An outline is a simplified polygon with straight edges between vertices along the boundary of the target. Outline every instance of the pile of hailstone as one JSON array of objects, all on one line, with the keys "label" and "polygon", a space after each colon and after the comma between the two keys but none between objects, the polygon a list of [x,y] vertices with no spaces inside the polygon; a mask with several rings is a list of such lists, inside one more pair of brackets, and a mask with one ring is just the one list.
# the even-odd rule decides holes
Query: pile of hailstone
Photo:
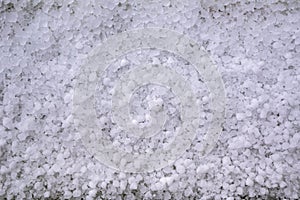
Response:
[{"label": "pile of hailstone", "polygon": [[[300,199],[300,89],[300,2],[296,0],[246,0],[212,1],[208,0],[176,1],[170,0],[140,1],[112,0],[92,1],[68,0],[64,1],[52,0],[2,0],[0,4],[0,93],[1,112],[0,131],[0,198],[17,199],[45,198],[128,199],[241,199],[249,198],[259,199],[275,198]],[[227,101],[225,125],[216,147],[208,156],[202,158],[197,155],[197,139],[190,149],[173,164],[162,169],[149,173],[127,173],[116,171],[102,164],[87,152],[73,123],[72,112],[72,104],[75,81],[82,62],[93,48],[99,45],[110,36],[125,31],[145,27],[160,27],[178,31],[192,38],[205,48],[217,66],[225,84]],[[137,93],[131,103],[133,115],[144,111],[135,105],[142,105],[146,93],[151,96],[153,92],[150,87]],[[141,52],[153,62],[164,62],[164,53]],[[175,111],[174,118],[169,127],[176,126],[176,103],[168,108]],[[175,100],[171,93],[167,92],[162,101]],[[110,85],[113,75],[106,74],[106,84]],[[119,148],[128,147],[120,137]],[[203,105],[207,99],[203,89],[202,100]],[[142,149],[146,144],[140,144],[141,152],[150,148]],[[107,98],[104,91],[98,98]],[[97,109],[99,116],[103,110]],[[194,86],[198,84],[190,79]]]}]

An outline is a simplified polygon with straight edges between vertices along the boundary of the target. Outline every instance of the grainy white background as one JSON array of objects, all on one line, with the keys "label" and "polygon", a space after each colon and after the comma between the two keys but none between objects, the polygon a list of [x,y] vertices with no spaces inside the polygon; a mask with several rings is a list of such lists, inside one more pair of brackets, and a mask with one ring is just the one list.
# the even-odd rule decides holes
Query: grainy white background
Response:
[{"label": "grainy white background", "polygon": [[[235,198],[278,198],[297,199],[300,195],[300,151],[299,147],[300,139],[299,89],[300,77],[299,61],[300,57],[300,6],[298,0],[284,1],[240,1],[236,0],[224,1],[171,1],[167,0],[146,2],[138,1],[38,1],[1,1],[0,2],[0,86],[1,96],[0,175],[0,198],[70,198],[157,199],[181,199],[185,198],[208,199]],[[195,40],[207,50],[218,67],[224,81],[228,100],[225,125],[217,146],[211,154],[205,158],[201,159],[191,151],[183,155],[175,164],[160,171],[143,174],[128,174],[117,172],[104,166],[86,152],[73,125],[72,116],[72,98],[75,76],[87,54],[108,37],[124,31],[144,27],[161,27],[182,32]]]}]

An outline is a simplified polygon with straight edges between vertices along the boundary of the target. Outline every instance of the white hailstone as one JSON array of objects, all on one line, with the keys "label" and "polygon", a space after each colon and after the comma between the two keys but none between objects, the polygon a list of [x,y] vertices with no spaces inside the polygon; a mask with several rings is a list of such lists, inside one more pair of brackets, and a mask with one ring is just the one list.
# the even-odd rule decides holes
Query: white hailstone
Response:
[{"label": "white hailstone", "polygon": [[254,183],[252,179],[248,177],[246,180],[246,185],[251,187],[255,184]]},{"label": "white hailstone", "polygon": [[229,149],[233,149],[248,148],[252,145],[251,144],[248,140],[244,135],[239,136],[233,137],[233,138],[229,140]]},{"label": "white hailstone", "polygon": [[99,181],[96,177],[96,179],[92,180],[88,183],[88,186],[91,188],[96,188],[97,185]]},{"label": "white hailstone", "polygon": [[113,182],[113,186],[117,188],[118,186],[119,188],[120,183],[119,185],[119,181],[115,180]]},{"label": "white hailstone", "polygon": [[18,17],[18,13],[16,12],[6,12],[6,17],[5,15],[6,19],[5,17],[6,22],[14,23],[17,22]]},{"label": "white hailstone", "polygon": [[164,200],[170,200],[172,196],[171,195],[169,192],[165,192],[164,195]]},{"label": "white hailstone", "polygon": [[56,162],[52,167],[51,170],[53,170],[55,172],[59,172],[61,168]]},{"label": "white hailstone", "polygon": [[255,181],[262,185],[263,185],[264,181],[264,178],[260,175],[258,175],[255,177]]},{"label": "white hailstone", "polygon": [[191,196],[193,193],[193,189],[192,191],[191,187],[188,187],[184,192],[184,196],[187,197]]},{"label": "white hailstone", "polygon": [[138,183],[134,182],[130,184],[129,188],[132,190],[138,189],[137,188],[137,184]]},{"label": "white hailstone", "polygon": [[196,170],[197,173],[200,174],[204,174],[208,172],[210,168],[210,166],[208,165],[203,165],[205,164],[198,166]]},{"label": "white hailstone", "polygon": [[150,114],[146,114],[145,117],[145,118],[147,121],[151,121],[152,119],[152,118]]},{"label": "white hailstone", "polygon": [[[133,151],[133,147],[131,146],[126,146],[125,149],[127,153],[131,153]],[[136,165],[140,164],[137,162],[136,162],[135,163]],[[139,166],[137,166],[137,167],[138,167]]]},{"label": "white hailstone", "polygon": [[268,191],[268,190],[264,188],[260,188],[260,192],[262,195],[266,195]]},{"label": "white hailstone", "polygon": [[126,189],[127,183],[127,182],[123,180],[121,181],[120,182],[120,186],[119,187],[121,191],[124,191]]},{"label": "white hailstone", "polygon": [[21,141],[23,141],[27,138],[28,134],[23,132],[18,135],[18,139]]},{"label": "white hailstone", "polygon": [[107,185],[107,183],[106,182],[102,182],[100,186],[101,186],[101,188],[105,189]]},{"label": "white hailstone", "polygon": [[247,117],[251,117],[252,116],[252,112],[248,110],[245,112],[245,116]]},{"label": "white hailstone", "polygon": [[34,185],[34,189],[39,190],[42,188],[42,183],[40,182],[36,182]]},{"label": "white hailstone", "polygon": [[105,116],[101,116],[100,119],[100,124],[103,125],[104,125],[109,122],[109,119]]},{"label": "white hailstone", "polygon": [[231,161],[229,157],[226,156],[222,158],[222,161],[223,165],[226,165],[224,166],[229,165],[231,164]]},{"label": "white hailstone", "polygon": [[22,120],[17,126],[20,131],[25,131],[30,130],[32,125],[34,121],[35,120],[31,117],[25,117],[27,118],[23,119]]},{"label": "white hailstone", "polygon": [[256,99],[252,99],[251,101],[250,108],[253,108],[251,109],[257,108],[258,104],[259,106],[259,101]]},{"label": "white hailstone", "polygon": [[171,177],[162,177],[161,179],[160,177],[160,181],[163,185],[167,185],[165,184],[169,185],[173,182],[173,178]]},{"label": "white hailstone", "polygon": [[1,166],[0,169],[0,173],[3,174],[7,172],[8,172],[8,168],[4,166]]},{"label": "white hailstone", "polygon": [[40,102],[35,102],[34,105],[34,111],[37,111],[41,109],[41,107],[42,107]]},{"label": "white hailstone", "polygon": [[122,59],[120,63],[121,67],[123,67],[129,64],[130,64],[128,60],[126,59]]},{"label": "white hailstone", "polygon": [[278,154],[274,154],[269,157],[275,162],[279,160],[280,160],[281,156]]},{"label": "white hailstone", "polygon": [[231,192],[235,192],[236,190],[236,185],[235,184],[231,184],[229,187],[229,189]]},{"label": "white hailstone", "polygon": [[128,82],[128,88],[134,88],[136,85],[135,81],[131,80]]},{"label": "white hailstone", "polygon": [[157,99],[153,99],[153,100],[148,102],[148,104],[151,110],[156,111],[156,112],[160,110],[162,108],[163,104],[163,99],[159,98],[155,98]]},{"label": "white hailstone", "polygon": [[151,199],[152,198],[152,194],[151,191],[147,191],[149,192],[146,192],[144,197],[147,199]]},{"label": "white hailstone", "polygon": [[103,80],[103,84],[106,86],[110,86],[111,82],[109,81],[112,81],[108,78],[106,76]]},{"label": "white hailstone", "polygon": [[91,197],[95,197],[97,193],[97,190],[95,189],[93,189],[89,191],[88,195]]},{"label": "white hailstone", "polygon": [[84,165],[83,167],[81,167],[80,171],[82,172],[80,173],[84,173],[88,170],[87,169]]},{"label": "white hailstone", "polygon": [[69,125],[70,125],[70,124],[73,120],[73,115],[69,115],[63,122],[63,123],[62,127],[65,128]]},{"label": "white hailstone", "polygon": [[136,182],[135,178],[134,177],[130,177],[129,179],[128,177],[128,183],[130,184]]},{"label": "white hailstone", "polygon": [[242,195],[243,193],[243,188],[241,187],[237,187],[236,190],[238,195]]},{"label": "white hailstone", "polygon": [[281,181],[279,185],[281,188],[284,188],[288,185],[283,181]]},{"label": "white hailstone", "polygon": [[126,174],[124,172],[120,172],[119,177],[121,179],[125,179],[126,178]]},{"label": "white hailstone", "polygon": [[48,191],[46,191],[43,196],[46,198],[49,198],[50,196],[50,192]]},{"label": "white hailstone", "polygon": [[244,119],[245,118],[245,114],[243,113],[237,113],[236,116],[237,120],[240,121]]},{"label": "white hailstone", "polygon": [[163,190],[164,186],[165,185],[160,182],[156,182],[158,183],[155,183],[154,190],[159,191]]},{"label": "white hailstone", "polygon": [[160,61],[157,57],[153,57],[152,59],[153,61],[151,62],[155,65],[158,65],[162,63]]},{"label": "white hailstone", "polygon": [[73,196],[72,192],[71,192],[67,190],[65,190],[64,193],[64,197],[68,199],[69,199]]},{"label": "white hailstone", "polygon": [[98,75],[94,72],[90,74],[89,77],[89,81],[92,82],[96,80],[97,76]]},{"label": "white hailstone", "polygon": [[4,117],[3,120],[3,124],[5,127],[10,129],[10,127],[11,129],[13,125],[11,119],[6,117]]},{"label": "white hailstone", "polygon": [[74,198],[79,197],[81,196],[81,191],[78,189],[77,189],[73,191],[73,197],[76,197]]},{"label": "white hailstone", "polygon": [[85,198],[87,199],[85,200],[93,200],[95,198],[93,196],[89,195],[88,194]]},{"label": "white hailstone", "polygon": [[180,174],[181,174],[185,173],[185,169],[186,170],[184,166],[182,165],[176,165],[176,171]]},{"label": "white hailstone", "polygon": [[82,49],[83,47],[82,43],[81,42],[77,42],[75,46],[77,49]]},{"label": "white hailstone", "polygon": [[139,181],[143,180],[143,178],[139,173],[136,177],[137,182],[141,182]]},{"label": "white hailstone", "polygon": [[[163,172],[168,173],[172,173],[173,169],[169,166],[168,166],[164,168],[163,167]],[[168,132],[167,130],[166,135]],[[169,131],[169,133],[170,133],[170,132]]]},{"label": "white hailstone", "polygon": [[296,132],[290,140],[290,143],[291,147],[297,147],[299,145],[300,141],[300,133],[298,132],[297,134]]}]

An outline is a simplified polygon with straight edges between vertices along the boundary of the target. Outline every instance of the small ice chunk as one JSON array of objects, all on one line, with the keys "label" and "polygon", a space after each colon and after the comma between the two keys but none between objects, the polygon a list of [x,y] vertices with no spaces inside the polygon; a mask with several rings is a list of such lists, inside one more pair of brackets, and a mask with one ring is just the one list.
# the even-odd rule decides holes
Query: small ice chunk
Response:
[{"label": "small ice chunk", "polygon": [[103,84],[106,86],[109,86],[110,85],[110,81],[112,81],[108,78],[106,76],[103,80]]},{"label": "small ice chunk", "polygon": [[245,117],[244,113],[237,113],[236,116],[237,120],[240,121],[244,119]]},{"label": "small ice chunk", "polygon": [[193,190],[190,188],[192,187],[188,187],[184,192],[184,196],[187,197],[188,197],[193,194]]},{"label": "small ice chunk", "polygon": [[123,67],[129,64],[129,61],[126,59],[122,59],[120,63],[121,67]]},{"label": "small ice chunk", "polygon": [[118,188],[120,184],[119,181],[115,180],[113,182],[113,186],[117,188]]},{"label": "small ice chunk", "polygon": [[130,189],[133,190],[137,189],[137,184],[138,183],[134,182],[130,184]]},{"label": "small ice chunk", "polygon": [[152,63],[155,65],[159,65],[161,63],[159,59],[157,57],[153,57],[152,61],[153,59]]},{"label": "small ice chunk", "polygon": [[162,177],[160,180],[161,183],[165,185],[165,184],[169,185],[173,182],[173,178],[171,177]]},{"label": "small ice chunk", "polygon": [[73,197],[76,197],[74,198],[79,197],[81,196],[81,191],[79,189],[75,189],[77,190],[73,191]]},{"label": "small ice chunk", "polygon": [[149,106],[151,110],[156,111],[162,110],[161,109],[163,105],[163,99],[159,98],[155,99],[154,99],[148,103]]},{"label": "small ice chunk", "polygon": [[185,172],[185,167],[182,165],[176,165],[176,171],[180,174],[186,173]]},{"label": "small ice chunk", "polygon": [[67,103],[69,103],[72,99],[72,95],[69,93],[67,93],[64,98],[64,102]]},{"label": "small ice chunk", "polygon": [[50,192],[48,191],[47,190],[44,194],[45,199],[46,198],[50,197]]},{"label": "small ice chunk", "polygon": [[201,165],[197,167],[196,172],[199,174],[204,174],[208,172],[210,168],[210,166],[208,165]]},{"label": "small ice chunk", "polygon": [[94,72],[90,74],[89,77],[89,81],[92,82],[96,80],[97,76],[98,75]]},{"label": "small ice chunk", "polygon": [[81,42],[77,42],[75,46],[76,49],[82,49],[83,47],[82,43]]},{"label": "small ice chunk", "polygon": [[6,22],[14,23],[17,22],[18,17],[18,13],[16,12],[6,12]]},{"label": "small ice chunk", "polygon": [[250,186],[251,187],[252,187],[254,183],[251,178],[248,177],[246,180],[246,185]]},{"label": "small ice chunk", "polygon": [[133,125],[137,125],[138,123],[139,122],[135,119],[131,119],[133,120],[131,121]]},{"label": "small ice chunk", "polygon": [[71,192],[67,190],[68,191],[64,191],[64,197],[68,199],[70,199],[72,196],[72,192]]},{"label": "small ice chunk", "polygon": [[262,185],[263,185],[264,181],[264,179],[261,175],[257,175],[255,179],[255,181]]},{"label": "small ice chunk", "polygon": [[243,148],[247,148],[251,146],[251,144],[247,137],[245,135],[242,135],[234,137],[229,140],[229,149],[236,149]]},{"label": "small ice chunk", "polygon": [[95,189],[91,189],[93,190],[90,190],[88,194],[90,195],[88,196],[95,197],[97,193],[97,190]]},{"label": "small ice chunk", "polygon": [[106,116],[102,116],[100,119],[100,123],[103,125],[109,122],[109,120]]},{"label": "small ice chunk", "polygon": [[229,157],[226,156],[222,158],[222,163],[225,165],[230,165],[231,163],[231,161]]},{"label": "small ice chunk", "polygon": [[23,132],[18,135],[18,139],[21,141],[23,141],[27,138],[27,134]]}]

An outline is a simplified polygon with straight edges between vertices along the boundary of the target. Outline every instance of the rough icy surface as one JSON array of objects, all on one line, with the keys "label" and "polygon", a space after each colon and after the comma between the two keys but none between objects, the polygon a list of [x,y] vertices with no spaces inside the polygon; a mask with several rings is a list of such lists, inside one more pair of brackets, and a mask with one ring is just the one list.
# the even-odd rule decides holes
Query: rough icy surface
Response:
[{"label": "rough icy surface", "polygon": [[[45,1],[35,0],[27,1],[5,0],[0,2],[0,98],[1,102],[0,150],[0,197],[24,199],[37,198],[75,198],[152,199],[182,199],[186,198],[217,199],[267,198],[272,197],[294,199],[300,199],[300,65],[300,2],[296,0],[286,1],[269,0],[265,1],[242,1],[236,0],[224,1],[171,1],[167,0],[146,2],[138,1],[78,1],[74,0],[60,1]],[[137,174],[118,172],[103,165],[87,152],[73,123],[72,106],[75,78],[87,54],[110,36],[121,32],[144,27],[163,27],[183,33],[194,39],[208,51],[217,66],[225,84],[227,101],[225,125],[216,147],[208,156],[201,158],[197,153],[197,138],[189,151],[173,164],[163,169],[151,173]],[[163,53],[155,53],[143,52],[154,63],[165,62]],[[110,132],[111,136],[116,136],[116,145],[129,151],[131,141],[123,140],[117,137],[117,133]],[[107,94],[115,76],[108,73],[103,82]],[[140,97],[132,97],[132,106],[136,103],[142,105],[144,95],[141,91]],[[209,96],[202,89],[200,104],[206,104]],[[133,106],[133,114],[138,116],[147,111]],[[197,86],[195,75],[182,71],[183,76],[191,76],[190,80]],[[154,143],[146,148],[139,144],[136,148],[145,151],[159,145]],[[128,60],[121,58],[116,66],[128,66]],[[176,113],[176,98],[169,108]],[[99,124],[107,124],[107,119],[100,116]],[[164,137],[172,137],[172,132],[166,131]],[[136,54],[132,52],[133,62]],[[169,92],[170,100],[173,93]]]}]

